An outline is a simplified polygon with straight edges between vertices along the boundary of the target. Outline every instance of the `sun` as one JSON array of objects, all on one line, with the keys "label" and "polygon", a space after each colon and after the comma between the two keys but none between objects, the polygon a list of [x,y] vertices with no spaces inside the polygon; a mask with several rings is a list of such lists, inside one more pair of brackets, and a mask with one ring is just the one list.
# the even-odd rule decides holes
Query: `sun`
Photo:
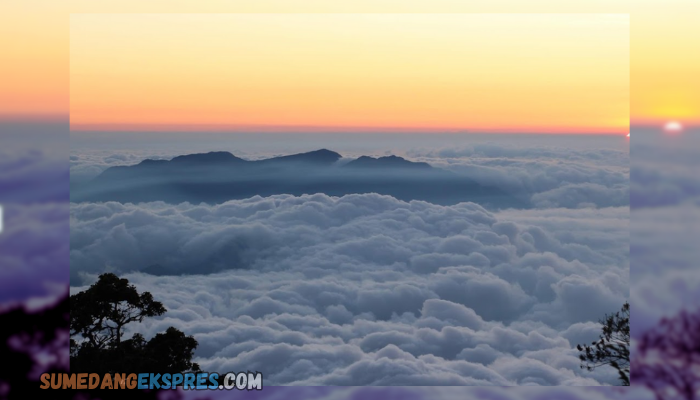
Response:
[{"label": "sun", "polygon": [[681,124],[679,122],[675,121],[668,121],[664,126],[664,130],[668,132],[680,132],[683,128]]}]

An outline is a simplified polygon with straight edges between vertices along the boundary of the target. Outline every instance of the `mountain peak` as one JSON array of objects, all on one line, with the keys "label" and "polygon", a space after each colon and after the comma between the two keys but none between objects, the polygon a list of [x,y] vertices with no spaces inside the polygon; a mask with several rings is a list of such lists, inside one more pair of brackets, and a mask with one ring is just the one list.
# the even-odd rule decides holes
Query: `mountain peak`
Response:
[{"label": "mountain peak", "polygon": [[339,157],[343,157],[338,153],[324,148],[322,149],[312,151],[305,154],[315,154],[331,156],[341,158]]},{"label": "mountain peak", "polygon": [[332,164],[342,157],[340,154],[326,149],[322,149],[309,152],[277,157],[258,161],[258,162],[266,164],[284,162],[293,162],[315,164]]},{"label": "mountain peak", "polygon": [[217,151],[214,151],[206,153],[201,153],[177,156],[170,160],[170,162],[179,164],[184,163],[192,163],[196,164],[211,163],[222,163],[242,161],[244,160],[234,156],[231,152]]},{"label": "mountain peak", "polygon": [[[485,186],[453,172],[431,167],[428,163],[410,161],[398,156],[371,157],[367,156],[360,157],[340,167],[336,163],[342,155],[327,149],[257,161],[242,160],[227,152],[214,152],[179,156],[169,160],[146,160],[136,165],[110,167],[84,186],[71,191],[71,201],[116,201],[126,203],[161,201],[173,204],[184,202],[218,204],[231,200],[260,196],[264,197],[282,194],[296,196],[321,193],[331,196],[365,193],[373,193],[392,196],[403,201],[418,200],[447,204],[469,201],[523,207],[527,204],[496,188]],[[146,269],[152,274],[172,274],[171,268],[152,264]]]},{"label": "mountain peak", "polygon": [[149,159],[145,159],[138,164],[136,165],[143,166],[151,166],[169,162],[167,160]]},{"label": "mountain peak", "polygon": [[393,168],[410,168],[427,169],[432,168],[429,164],[422,162],[413,162],[395,155],[392,155],[376,158],[366,156],[362,156],[346,164],[347,167],[378,168],[386,167]]}]

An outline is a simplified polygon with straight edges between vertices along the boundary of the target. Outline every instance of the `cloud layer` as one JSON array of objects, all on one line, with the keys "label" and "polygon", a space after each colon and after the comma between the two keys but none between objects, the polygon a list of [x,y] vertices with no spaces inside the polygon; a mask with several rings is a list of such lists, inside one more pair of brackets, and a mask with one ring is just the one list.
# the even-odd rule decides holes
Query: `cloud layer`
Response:
[{"label": "cloud layer", "polygon": [[414,150],[408,153],[418,160],[430,162],[434,166],[440,167],[467,175],[481,183],[494,185],[529,197],[534,207],[543,208],[621,207],[629,205],[629,167],[630,163],[629,150],[621,147],[613,148],[574,149],[569,147],[545,146],[510,145],[501,143],[476,143],[467,146],[437,150]]},{"label": "cloud layer", "polygon": [[700,179],[697,172],[700,168],[700,155],[698,151],[700,147],[700,128],[687,129],[682,135],[671,135],[647,129],[638,129],[633,132],[635,138],[631,146],[631,150],[634,154],[630,179],[631,187],[630,201],[633,208],[667,207],[691,202],[697,205],[700,204]]},{"label": "cloud layer", "polygon": [[[312,400],[353,400],[357,399],[370,400],[402,399],[409,400],[451,400],[474,399],[505,400],[533,400],[546,399],[569,400],[605,400],[609,399],[628,400],[649,400],[654,399],[653,394],[642,389],[633,387],[629,388],[569,388],[565,387],[553,388],[546,388],[524,387],[511,388],[427,387],[355,387],[351,388],[333,387],[265,387],[260,391],[248,391],[236,392],[234,396],[247,400],[307,399]],[[230,398],[232,394],[228,391],[215,391],[205,394],[208,399]],[[183,392],[183,399],[190,399],[201,398],[202,394],[191,391]]]},{"label": "cloud layer", "polygon": [[4,229],[0,236],[0,298],[0,303],[15,302],[37,297],[51,297],[65,293],[69,270],[69,203],[51,203],[30,205],[4,204]]},{"label": "cloud layer", "polygon": [[[590,373],[580,369],[575,344],[594,339],[600,329],[594,322],[604,314],[618,310],[628,294],[628,207],[491,212],[471,202],[445,207],[422,202],[403,203],[391,197],[368,194],[336,198],[320,195],[296,197],[277,196],[229,202],[218,206],[152,203],[136,205],[115,203],[71,205],[71,277],[74,285],[91,283],[97,273],[108,270],[120,273],[164,303],[169,312],[163,317],[137,327],[149,336],[172,325],[194,335],[200,344],[196,355],[204,370],[229,371],[256,369],[265,373],[266,385],[592,385],[616,383],[615,371],[600,369]],[[138,271],[158,272],[167,276],[156,276]]]},{"label": "cloud layer", "polygon": [[27,203],[68,202],[69,196],[69,189],[67,185],[69,178],[69,171],[68,164],[65,159],[66,154],[45,149],[31,148],[24,147],[20,148],[9,147],[0,150],[0,204],[15,203]]},{"label": "cloud layer", "polygon": [[[345,157],[352,158],[363,154],[378,155],[398,154],[414,161],[420,161],[467,176],[484,185],[499,187],[517,195],[537,208],[557,208],[624,207],[629,205],[630,194],[629,173],[630,157],[627,145],[607,141],[597,147],[588,148],[577,142],[576,147],[561,145],[557,146],[540,144],[510,143],[505,140],[436,149],[431,147],[414,147],[409,149],[363,153],[351,147],[346,150],[346,142],[328,143],[330,149],[340,152]],[[146,158],[167,159],[187,152],[179,146],[132,150],[80,149],[71,153],[71,181],[79,183],[92,178],[111,166],[136,164]],[[279,152],[247,153],[238,149],[229,149],[236,155],[251,159],[281,154]],[[541,142],[541,137],[531,137],[532,141]]]},{"label": "cloud layer", "polygon": [[700,163],[700,132],[697,128],[685,130],[681,135],[671,135],[652,129],[639,128],[633,131],[634,138],[631,149],[633,153],[631,181],[631,195],[630,254],[633,265],[631,272],[632,289],[631,293],[632,311],[631,326],[633,336],[641,336],[646,330],[655,326],[661,318],[672,316],[684,309],[692,311],[700,305],[700,281],[698,272],[700,253],[696,240],[700,235],[700,178],[697,173]]},{"label": "cloud layer", "polygon": [[43,297],[52,297],[64,293],[69,271],[69,203],[67,149],[59,143],[60,135],[38,135],[34,132],[9,131],[4,134],[0,156],[0,204],[3,209],[3,228],[0,234],[0,304],[20,302]]}]

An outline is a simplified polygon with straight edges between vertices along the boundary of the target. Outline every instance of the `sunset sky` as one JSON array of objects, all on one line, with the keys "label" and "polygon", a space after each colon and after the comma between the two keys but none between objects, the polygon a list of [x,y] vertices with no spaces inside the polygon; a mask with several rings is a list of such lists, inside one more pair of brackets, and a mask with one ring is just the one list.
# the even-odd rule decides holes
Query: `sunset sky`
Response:
[{"label": "sunset sky", "polygon": [[[478,2],[357,1],[349,5],[331,5],[326,2],[233,2],[156,1],[145,4],[136,1],[104,2],[71,1],[61,4],[44,0],[4,3],[0,15],[0,76],[0,120],[57,120],[71,115],[72,128],[91,125],[137,127],[147,125],[259,125],[326,126],[366,128],[421,128],[445,130],[499,130],[522,129],[617,132],[627,129],[627,123],[661,124],[673,118],[688,124],[700,124],[700,82],[692,73],[700,68],[700,55],[695,51],[700,34],[691,17],[700,11],[698,3],[688,0],[528,2],[509,0]],[[135,15],[134,13],[283,13],[275,15]],[[347,12],[370,13],[404,12],[413,16],[357,16]],[[584,13],[629,13],[629,29],[624,19]],[[425,15],[429,13],[512,13],[508,15]],[[292,12],[347,13],[333,16],[283,14]],[[578,23],[564,24],[566,17]],[[584,28],[595,20],[595,28]],[[541,13],[570,13],[545,16]]]},{"label": "sunset sky", "polygon": [[86,14],[71,17],[70,58],[71,126],[75,129],[177,129],[184,126],[244,127],[251,130],[266,126],[301,129],[356,128],[382,129],[489,130],[544,132],[620,132],[627,129],[629,109],[629,16],[622,14],[256,14],[136,14],[106,15]]}]

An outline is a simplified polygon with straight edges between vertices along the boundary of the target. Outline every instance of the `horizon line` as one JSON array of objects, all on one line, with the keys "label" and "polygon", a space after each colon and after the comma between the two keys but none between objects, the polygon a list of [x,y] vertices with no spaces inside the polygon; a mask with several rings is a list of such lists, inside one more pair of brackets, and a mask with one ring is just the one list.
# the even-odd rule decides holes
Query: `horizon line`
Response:
[{"label": "horizon line", "polygon": [[244,125],[222,124],[81,124],[70,124],[70,132],[178,132],[184,132],[239,133],[395,133],[399,134],[412,133],[472,134],[555,134],[564,135],[568,134],[601,135],[617,135],[629,133],[629,128],[616,130],[614,129],[590,127],[585,128],[555,127],[546,126],[538,127],[506,128],[470,128],[448,127],[415,127],[359,126],[330,126],[308,125]]},{"label": "horizon line", "polygon": [[80,124],[70,123],[70,114],[56,113],[19,113],[13,114],[0,112],[0,123],[24,123],[35,124],[68,123],[70,132],[102,131],[107,132],[138,132],[217,132],[246,133],[271,132],[280,133],[286,132],[299,133],[311,133],[315,131],[332,133],[336,132],[349,133],[388,133],[392,132],[405,133],[521,133],[548,134],[604,134],[615,135],[629,132],[631,127],[658,127],[673,119],[680,122],[687,127],[700,127],[700,118],[637,118],[631,119],[627,127],[618,131],[614,128],[596,127],[581,128],[575,127],[525,127],[520,129],[512,128],[472,128],[446,127],[397,127],[375,126],[330,126],[308,125],[245,125],[223,124],[93,124]]}]

